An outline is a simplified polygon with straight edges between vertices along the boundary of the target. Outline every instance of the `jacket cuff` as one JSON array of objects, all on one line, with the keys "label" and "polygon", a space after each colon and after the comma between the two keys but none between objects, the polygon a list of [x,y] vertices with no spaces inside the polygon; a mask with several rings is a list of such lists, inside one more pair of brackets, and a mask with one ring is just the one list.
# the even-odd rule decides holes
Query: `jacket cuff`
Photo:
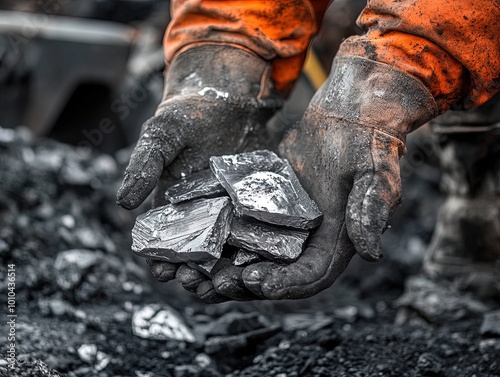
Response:
[{"label": "jacket cuff", "polygon": [[415,78],[389,65],[358,57],[341,57],[334,60],[328,81],[313,98],[312,103],[326,110],[329,116],[337,118],[346,122],[377,129],[405,142],[406,135],[438,115],[438,108],[433,97],[426,87]]}]

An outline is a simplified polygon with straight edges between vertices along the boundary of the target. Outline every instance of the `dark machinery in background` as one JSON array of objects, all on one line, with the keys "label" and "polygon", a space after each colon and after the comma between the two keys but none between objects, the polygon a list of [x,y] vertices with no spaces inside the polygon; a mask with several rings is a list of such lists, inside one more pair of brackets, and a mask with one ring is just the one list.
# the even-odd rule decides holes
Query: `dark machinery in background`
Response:
[{"label": "dark machinery in background", "polygon": [[[170,0],[0,0],[0,127],[28,126],[36,136],[48,136],[63,142],[111,153],[136,141],[142,123],[153,114],[161,98],[163,83],[162,72],[164,68],[163,52],[160,47],[164,31],[169,21]],[[359,32],[354,23],[364,4],[363,0],[336,0],[327,12],[322,29],[315,41],[295,90],[285,106],[268,124],[269,137],[279,138],[287,128],[300,119],[312,95],[325,79],[334,55],[342,39]]]},{"label": "dark machinery in background", "polygon": [[36,136],[48,136],[64,142],[88,148],[94,148],[111,153],[135,141],[141,125],[154,111],[161,97],[162,87],[163,55],[160,47],[163,34],[169,19],[169,2],[162,0],[91,0],[85,2],[73,0],[16,0],[0,1],[0,125],[4,127],[28,126]]},{"label": "dark machinery in background", "polygon": [[[170,1],[163,0],[0,0],[0,125],[6,127],[26,125],[38,136],[48,136],[67,143],[98,149],[109,153],[136,141],[142,123],[153,114],[161,98],[163,83],[162,74],[164,63],[161,42],[169,17]],[[354,21],[364,5],[364,0],[337,0],[330,8],[295,90],[286,105],[268,124],[269,137],[280,137],[287,128],[300,119],[312,95],[325,79],[334,55],[342,39],[360,31],[355,28]]]}]

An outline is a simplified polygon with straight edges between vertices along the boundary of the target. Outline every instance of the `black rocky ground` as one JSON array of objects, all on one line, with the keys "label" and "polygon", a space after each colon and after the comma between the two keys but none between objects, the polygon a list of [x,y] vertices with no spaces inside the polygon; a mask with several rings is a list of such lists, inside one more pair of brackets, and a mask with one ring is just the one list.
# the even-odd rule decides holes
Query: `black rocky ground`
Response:
[{"label": "black rocky ground", "polygon": [[[354,260],[340,281],[333,287],[311,299],[291,302],[265,302],[229,303],[207,306],[183,290],[175,283],[161,284],[153,281],[142,260],[135,259],[130,251],[130,231],[135,215],[146,210],[146,206],[131,214],[116,207],[114,198],[127,153],[116,159],[103,155],[88,156],[73,148],[47,140],[33,140],[27,131],[0,129],[0,290],[3,316],[0,337],[0,376],[124,376],[128,377],[187,376],[500,376],[500,321],[491,302],[480,302],[444,287],[438,290],[423,276],[410,279],[411,284],[430,289],[427,295],[399,300],[407,277],[420,272],[422,257],[431,235],[439,202],[436,171],[426,165],[414,174],[415,161],[403,162],[405,201],[393,222],[393,228],[384,237],[384,259],[376,265]],[[133,333],[132,318],[137,310],[150,304],[176,309],[195,336],[195,342],[141,338]],[[16,367],[9,370],[6,317],[7,301],[7,267],[16,264]]]}]

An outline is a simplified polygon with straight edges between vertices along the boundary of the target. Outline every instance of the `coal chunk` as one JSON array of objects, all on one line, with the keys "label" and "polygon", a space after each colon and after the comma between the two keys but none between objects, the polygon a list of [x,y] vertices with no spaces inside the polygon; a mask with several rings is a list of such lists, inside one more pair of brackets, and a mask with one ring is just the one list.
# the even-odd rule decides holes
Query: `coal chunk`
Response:
[{"label": "coal chunk", "polygon": [[[432,323],[444,323],[458,320],[464,318],[477,316],[486,312],[489,308],[484,303],[473,298],[468,295],[458,292],[438,281],[435,281],[424,275],[417,275],[408,278],[405,285],[405,290],[403,294],[396,302],[399,307],[408,311],[416,313],[421,317]],[[399,321],[404,323],[406,315]]]},{"label": "coal chunk", "polygon": [[215,197],[225,195],[226,191],[214,175],[211,170],[207,169],[192,174],[184,178],[179,182],[170,187],[165,194],[165,198],[174,204],[178,203],[203,197]]},{"label": "coal chunk", "polygon": [[295,331],[300,330],[313,331],[317,331],[331,325],[334,321],[334,317],[325,315],[322,311],[314,314],[306,313],[293,313],[287,314],[283,316],[283,326],[285,331]]},{"label": "coal chunk", "polygon": [[83,344],[78,348],[77,353],[81,360],[86,363],[92,365],[96,372],[98,372],[106,368],[111,361],[109,356],[103,352],[98,350],[97,346],[94,344]]},{"label": "coal chunk", "polygon": [[500,338],[500,310],[497,310],[486,313],[484,316],[482,324],[480,329],[480,333],[484,336],[491,337],[496,337]]},{"label": "coal chunk", "polygon": [[259,255],[253,252],[246,250],[242,249],[238,249],[234,255],[233,254],[233,259],[232,261],[233,265],[238,266],[244,266],[257,262],[261,261],[262,259]]},{"label": "coal chunk", "polygon": [[201,199],[181,204],[164,206],[153,209],[138,217],[132,232],[133,241],[132,250],[140,256],[158,260],[174,262],[185,262],[189,261],[204,262],[220,258],[223,246],[226,241],[229,231],[232,207],[228,197],[209,199]]},{"label": "coal chunk", "polygon": [[212,323],[210,325],[206,332],[207,337],[243,334],[250,331],[265,328],[271,326],[271,323],[268,319],[258,312],[245,313],[235,312],[230,312],[225,314]]},{"label": "coal chunk", "polygon": [[125,292],[134,292],[138,294],[144,289],[142,270],[134,264],[124,262],[123,258],[97,250],[73,249],[59,252],[53,263],[53,268],[45,261],[40,261],[40,266],[45,266],[46,272],[38,276],[31,276],[36,280],[29,283],[35,288],[40,284],[56,287],[58,291],[62,293],[63,297],[71,302],[84,302],[95,299],[95,297],[110,298]]},{"label": "coal chunk", "polygon": [[54,266],[56,273],[56,280],[60,289],[65,290],[73,289],[80,285],[82,280],[89,270],[93,268],[101,262],[102,256],[101,254],[90,250],[82,250],[74,249],[60,252],[55,260]]},{"label": "coal chunk", "polygon": [[282,328],[280,324],[271,324],[270,326],[235,335],[225,336],[217,336],[207,339],[204,344],[204,350],[208,355],[219,353],[232,353],[238,350],[243,350],[250,347],[254,347],[259,342],[261,342],[280,332]]},{"label": "coal chunk", "polygon": [[441,376],[443,375],[442,371],[443,367],[442,366],[442,362],[439,357],[427,352],[422,354],[418,358],[417,364],[417,368],[419,375],[424,376]]},{"label": "coal chunk", "polygon": [[292,168],[287,161],[279,158],[275,153],[268,151],[256,151],[237,155],[210,157],[210,166],[215,175],[229,194],[233,202],[237,215],[241,216],[246,215],[261,221],[276,225],[304,229],[312,229],[320,224],[322,215],[317,206],[308,195],[301,185]]},{"label": "coal chunk", "polygon": [[164,340],[173,340],[190,342],[194,342],[195,338],[193,332],[186,324],[180,314],[176,312],[173,308],[167,305],[152,304],[148,304],[135,311],[132,318],[132,328],[134,335],[138,336],[145,339]]},{"label": "coal chunk", "polygon": [[265,224],[252,221],[248,221],[243,218],[234,217],[232,222],[230,234],[228,238],[228,243],[235,246],[240,247],[268,258],[278,260],[290,262],[296,260],[302,252],[303,246],[308,236],[308,232],[299,230],[285,229]]}]

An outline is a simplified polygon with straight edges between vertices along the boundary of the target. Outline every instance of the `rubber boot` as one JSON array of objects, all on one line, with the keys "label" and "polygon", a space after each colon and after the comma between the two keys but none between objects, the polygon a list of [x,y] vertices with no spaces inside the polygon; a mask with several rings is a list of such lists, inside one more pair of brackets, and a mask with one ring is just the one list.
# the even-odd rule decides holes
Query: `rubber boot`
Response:
[{"label": "rubber boot", "polygon": [[495,297],[500,300],[500,113],[500,95],[473,112],[449,112],[430,123],[435,136],[442,171],[441,188],[447,197],[439,212],[436,228],[424,261],[424,270],[429,276],[450,279],[458,289],[472,291],[484,297]]}]

